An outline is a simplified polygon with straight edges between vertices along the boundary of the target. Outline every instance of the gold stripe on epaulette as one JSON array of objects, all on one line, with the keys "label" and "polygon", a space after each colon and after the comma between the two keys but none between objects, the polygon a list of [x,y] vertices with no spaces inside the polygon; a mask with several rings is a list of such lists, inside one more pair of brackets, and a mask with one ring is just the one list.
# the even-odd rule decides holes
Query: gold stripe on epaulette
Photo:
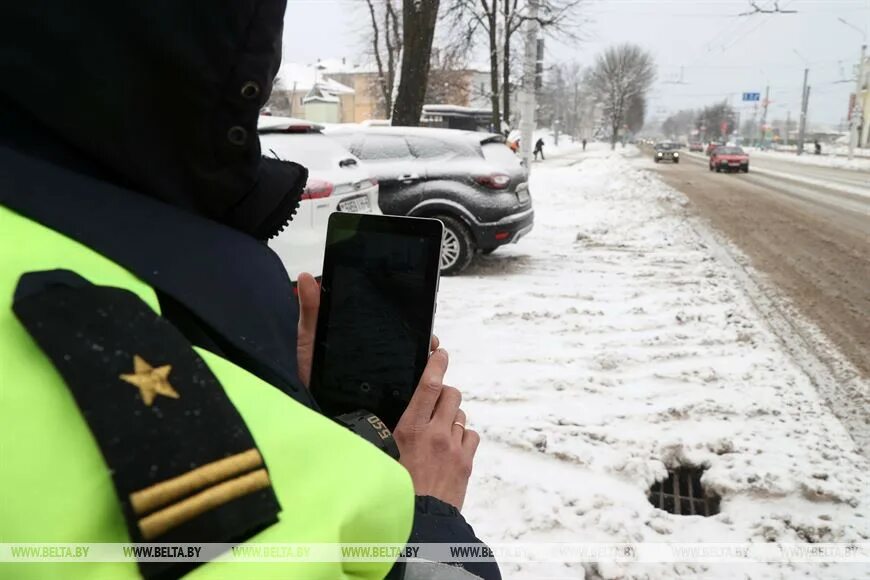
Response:
[{"label": "gold stripe on epaulette", "polygon": [[201,514],[233,500],[265,488],[271,485],[269,477],[265,469],[258,470],[213,486],[197,494],[145,517],[139,520],[138,524],[144,540],[149,540],[153,539]]},{"label": "gold stripe on epaulette", "polygon": [[256,447],[240,453],[203,465],[184,474],[158,483],[130,494],[130,501],[136,515],[144,515],[204,488],[212,486],[220,482],[263,465],[262,457]]}]

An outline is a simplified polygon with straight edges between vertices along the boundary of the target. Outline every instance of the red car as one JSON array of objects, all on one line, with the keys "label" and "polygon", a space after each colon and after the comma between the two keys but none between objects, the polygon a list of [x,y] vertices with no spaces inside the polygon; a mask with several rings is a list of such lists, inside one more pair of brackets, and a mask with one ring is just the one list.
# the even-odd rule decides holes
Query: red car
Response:
[{"label": "red car", "polygon": [[748,174],[749,168],[749,155],[743,151],[741,147],[727,146],[718,146],[711,152],[709,163],[709,170],[718,172],[727,171],[741,171]]},{"label": "red car", "polygon": [[704,151],[703,144],[699,142],[690,142],[689,145],[689,151],[692,152],[702,152]]}]

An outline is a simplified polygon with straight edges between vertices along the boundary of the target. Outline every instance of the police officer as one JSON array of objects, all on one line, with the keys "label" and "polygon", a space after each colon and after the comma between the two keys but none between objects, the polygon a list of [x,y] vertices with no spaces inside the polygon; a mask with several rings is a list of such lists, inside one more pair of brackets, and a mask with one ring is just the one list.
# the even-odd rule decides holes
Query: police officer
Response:
[{"label": "police officer", "polygon": [[[292,219],[308,174],[303,166],[261,157],[255,126],[280,62],[284,0],[121,3],[98,0],[85,7],[56,0],[7,5],[0,27],[0,247],[0,507],[0,537],[4,542],[213,543],[272,542],[480,542],[460,513],[479,437],[466,426],[459,390],[443,385],[449,359],[443,350],[434,350],[413,400],[395,431],[400,463],[320,414],[306,388],[319,292],[311,276],[300,276],[301,314],[282,264],[264,243]],[[152,562],[0,564],[0,577],[216,577],[377,578],[404,571],[384,562],[279,564]],[[462,569],[433,566],[435,575],[499,577],[495,562],[468,563]]]}]

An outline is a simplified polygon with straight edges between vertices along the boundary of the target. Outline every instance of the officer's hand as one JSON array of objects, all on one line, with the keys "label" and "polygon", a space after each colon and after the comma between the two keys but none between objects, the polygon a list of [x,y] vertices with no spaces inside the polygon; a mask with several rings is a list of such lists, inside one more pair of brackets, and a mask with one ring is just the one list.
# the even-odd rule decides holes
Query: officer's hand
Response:
[{"label": "officer's hand", "polygon": [[309,387],[310,382],[317,318],[320,302],[320,290],[319,285],[313,276],[308,273],[300,273],[297,278],[297,288],[300,312],[297,335],[297,363],[299,378],[306,388]]},{"label": "officer's hand", "polygon": [[[310,273],[300,273],[297,278],[297,289],[300,311],[297,334],[297,364],[300,381],[308,388],[310,383],[317,319],[320,303],[320,286]],[[433,336],[430,350],[438,349],[439,343],[438,338]]]},{"label": "officer's hand", "polygon": [[461,509],[463,505],[475,455],[480,439],[475,431],[464,428],[466,416],[460,408],[461,394],[459,390],[442,384],[448,365],[448,356],[445,350],[436,350],[430,357],[420,382],[407,408],[394,431],[394,436],[400,452],[400,463],[410,472],[416,495],[430,495]]}]

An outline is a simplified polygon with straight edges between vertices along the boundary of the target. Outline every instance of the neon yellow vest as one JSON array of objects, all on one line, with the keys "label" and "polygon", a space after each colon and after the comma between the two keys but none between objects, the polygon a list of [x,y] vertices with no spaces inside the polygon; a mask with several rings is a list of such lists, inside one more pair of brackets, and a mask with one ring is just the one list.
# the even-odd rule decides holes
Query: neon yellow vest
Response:
[{"label": "neon yellow vest", "polygon": [[[24,272],[63,268],[72,270],[95,284],[118,287],[132,291],[159,313],[159,303],[153,290],[117,264],[78,243],[0,206],[0,542],[130,542],[110,475],[100,451],[62,378],[12,313],[11,306],[17,281]],[[197,349],[244,419],[268,465],[273,487],[283,508],[279,521],[247,542],[406,542],[412,525],[414,496],[410,477],[401,466],[373,446],[237,366],[207,351]],[[187,578],[382,578],[391,566],[386,563],[211,563],[195,568]],[[140,575],[134,562],[113,563],[50,563],[0,564],[1,578],[136,578]]]}]

